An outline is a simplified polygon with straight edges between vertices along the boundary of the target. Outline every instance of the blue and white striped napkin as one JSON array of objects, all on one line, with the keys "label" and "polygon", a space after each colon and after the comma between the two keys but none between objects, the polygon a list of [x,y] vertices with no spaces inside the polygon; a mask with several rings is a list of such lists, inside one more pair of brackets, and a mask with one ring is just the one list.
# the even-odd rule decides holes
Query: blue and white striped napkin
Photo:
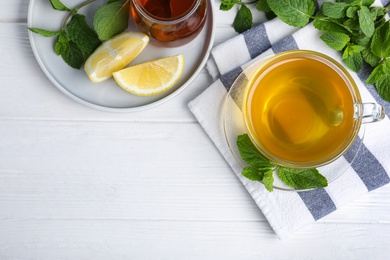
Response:
[{"label": "blue and white striped napkin", "polygon": [[[317,51],[332,57],[342,63],[341,54],[333,50],[323,43],[320,37],[321,33],[310,24],[299,30],[286,25],[278,19],[273,20],[259,25],[217,46],[212,51],[207,66],[209,73],[217,80],[200,95],[189,103],[190,109],[248,191],[265,216],[279,238],[283,239],[298,229],[315,222],[335,211],[343,205],[360,196],[381,187],[390,182],[390,113],[390,103],[381,99],[372,85],[365,85],[364,83],[370,72],[370,68],[365,68],[357,74],[350,71],[360,90],[364,102],[376,102],[385,107],[386,113],[385,119],[377,123],[366,125],[364,138],[356,140],[362,143],[357,156],[348,170],[340,177],[331,183],[326,188],[300,192],[277,190],[269,193],[261,183],[250,181],[241,175],[242,168],[235,160],[229,149],[224,136],[222,116],[223,105],[227,92],[235,79],[249,64],[265,55],[293,49],[303,49]],[[348,151],[344,156],[345,163],[349,163],[353,156],[353,151]],[[388,5],[390,0],[382,0],[375,4]]]}]

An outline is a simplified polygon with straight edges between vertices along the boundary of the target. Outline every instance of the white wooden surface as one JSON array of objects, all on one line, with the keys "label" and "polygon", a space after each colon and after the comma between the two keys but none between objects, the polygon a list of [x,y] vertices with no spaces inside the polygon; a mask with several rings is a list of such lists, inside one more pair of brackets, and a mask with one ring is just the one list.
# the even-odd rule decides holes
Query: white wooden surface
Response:
[{"label": "white wooden surface", "polygon": [[[187,104],[213,82],[204,69],[188,89],[168,102],[153,109],[134,113],[106,113],[83,106],[71,100],[54,87],[40,70],[30,48],[26,26],[29,0],[1,0],[0,8],[0,259],[390,259],[390,185],[379,189],[326,217],[314,225],[300,230],[287,240],[278,239],[261,213],[222,157],[187,108]],[[235,11],[225,12],[216,10],[217,30],[215,45],[235,35],[231,26]],[[220,1],[215,0],[217,8]]]}]

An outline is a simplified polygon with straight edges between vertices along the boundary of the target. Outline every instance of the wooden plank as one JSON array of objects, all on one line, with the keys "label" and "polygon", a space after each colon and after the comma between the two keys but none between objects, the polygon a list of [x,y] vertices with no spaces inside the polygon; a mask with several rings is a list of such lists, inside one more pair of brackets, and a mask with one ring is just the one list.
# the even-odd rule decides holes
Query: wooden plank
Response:
[{"label": "wooden plank", "polygon": [[[263,216],[246,191],[217,150],[209,140],[200,126],[196,124],[115,122],[97,122],[30,120],[0,120],[1,153],[0,172],[0,199],[4,211],[0,212],[0,218],[20,218],[26,216],[38,218],[51,217],[60,217],[87,218],[95,216],[110,218],[124,218],[136,208],[134,219],[182,219],[247,220],[265,220]],[[386,186],[366,196],[322,220],[326,222],[390,222],[390,204],[390,187]]]},{"label": "wooden plank", "polygon": [[0,225],[3,235],[0,239],[0,249],[2,258],[17,258],[62,259],[87,259],[91,258],[98,259],[269,259],[368,259],[385,259],[389,252],[390,226],[385,224],[369,225],[370,224],[330,225],[319,224],[314,229],[302,232],[293,239],[281,241],[262,223],[256,222],[172,221],[135,221],[111,219],[37,219],[35,220],[5,220]]}]

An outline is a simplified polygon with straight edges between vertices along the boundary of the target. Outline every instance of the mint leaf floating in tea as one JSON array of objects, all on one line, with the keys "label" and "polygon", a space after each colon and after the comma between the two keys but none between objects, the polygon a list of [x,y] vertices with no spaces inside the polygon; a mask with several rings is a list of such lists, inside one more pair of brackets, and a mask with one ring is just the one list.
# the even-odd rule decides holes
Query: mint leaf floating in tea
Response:
[{"label": "mint leaf floating in tea", "polygon": [[96,13],[94,17],[94,27],[99,36],[99,38],[103,40],[107,40],[120,33],[124,31],[128,27],[128,23],[130,6],[130,0],[110,0],[108,4],[99,8]]},{"label": "mint leaf floating in tea", "polygon": [[274,176],[274,172],[276,172],[279,178],[287,185],[296,189],[301,189],[322,188],[328,185],[326,178],[319,173],[317,169],[294,169],[276,165],[263,156],[255,147],[247,134],[237,136],[237,145],[241,157],[249,166],[245,167],[242,172],[242,175],[250,180],[262,182],[268,191],[273,191]]}]

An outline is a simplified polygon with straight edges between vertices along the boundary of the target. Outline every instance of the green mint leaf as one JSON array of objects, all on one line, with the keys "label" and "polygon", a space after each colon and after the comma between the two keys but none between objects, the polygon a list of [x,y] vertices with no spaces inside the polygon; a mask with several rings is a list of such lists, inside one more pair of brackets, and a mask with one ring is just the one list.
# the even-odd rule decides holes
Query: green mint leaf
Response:
[{"label": "green mint leaf", "polygon": [[375,67],[378,65],[381,59],[374,54],[372,52],[370,48],[369,48],[362,50],[362,56],[363,58],[370,66]]},{"label": "green mint leaf", "polygon": [[317,169],[295,169],[283,167],[280,167],[277,173],[279,178],[287,185],[296,189],[303,189],[320,188],[327,187],[328,183],[325,177],[321,175]]},{"label": "green mint leaf", "polygon": [[56,54],[60,56],[64,53],[67,47],[67,43],[71,40],[70,39],[67,35],[65,31],[62,31],[58,37],[57,36],[57,41],[56,41],[54,49]]},{"label": "green mint leaf", "polygon": [[382,62],[375,68],[367,79],[366,82],[369,84],[375,84],[377,90],[379,94],[383,99],[389,101],[390,103],[390,60],[388,59],[383,62]]},{"label": "green mint leaf", "polygon": [[357,6],[361,6],[361,0],[345,0],[344,2],[348,4]]},{"label": "green mint leaf", "polygon": [[359,23],[362,31],[366,36],[370,37],[373,35],[375,28],[374,20],[375,18],[370,11],[367,6],[362,6],[359,13]]},{"label": "green mint leaf", "polygon": [[58,36],[58,41],[64,43],[66,43],[70,41],[70,39],[65,30],[63,30]]},{"label": "green mint leaf", "polygon": [[334,32],[325,32],[320,38],[331,48],[339,51],[343,49],[350,40],[350,38],[347,34]]},{"label": "green mint leaf", "polygon": [[368,48],[370,47],[371,41],[371,37],[369,37],[363,34],[359,34],[357,37],[353,37],[353,41],[358,45]]},{"label": "green mint leaf", "polygon": [[261,154],[256,148],[251,141],[248,135],[244,134],[237,137],[237,146],[242,159],[247,163],[252,166],[259,169],[260,168],[271,168],[276,166],[272,163]]},{"label": "green mint leaf", "polygon": [[55,10],[64,11],[71,11],[71,9],[66,6],[59,0],[50,0],[52,6]]},{"label": "green mint leaf", "polygon": [[349,18],[353,18],[357,17],[358,12],[359,8],[355,6],[353,6],[349,7],[346,11],[346,16]]},{"label": "green mint leaf", "polygon": [[375,17],[375,21],[376,20],[380,19],[386,15],[386,11],[385,8],[381,7],[372,7],[370,11],[373,17]]},{"label": "green mint leaf", "polygon": [[246,5],[242,5],[237,13],[233,23],[233,26],[236,32],[241,33],[251,28],[253,23],[253,21],[252,14],[250,10]]},{"label": "green mint leaf", "polygon": [[237,137],[237,145],[242,159],[246,162],[252,166],[245,167],[242,172],[243,176],[253,181],[262,181],[268,191],[273,191],[273,181],[274,183],[273,173],[275,165],[267,159],[261,155],[252,143],[248,135],[244,134]]},{"label": "green mint leaf", "polygon": [[62,32],[60,31],[56,31],[48,30],[37,28],[27,28],[31,31],[38,34],[43,36],[46,37],[50,37],[57,36]]},{"label": "green mint leaf", "polygon": [[377,66],[376,66],[369,76],[366,81],[367,84],[374,84],[377,82],[378,82],[384,78],[386,74],[386,64],[384,63],[382,63]]},{"label": "green mint leaf", "polygon": [[383,24],[383,25],[376,29],[372,37],[371,49],[374,54],[380,58],[390,57],[390,23],[388,20],[387,22]]},{"label": "green mint leaf", "polygon": [[263,178],[263,184],[264,184],[266,189],[270,192],[274,191],[273,190],[274,177],[273,176],[273,170],[269,170],[265,172]]},{"label": "green mint leaf", "polygon": [[390,70],[384,77],[375,84],[377,90],[380,96],[385,100],[389,102],[390,102]]},{"label": "green mint leaf", "polygon": [[128,26],[130,4],[129,0],[119,0],[111,3],[107,5],[100,7],[97,11],[95,15],[93,24],[96,31],[100,39],[104,41],[109,39],[115,35],[120,33],[124,31]]},{"label": "green mint leaf", "polygon": [[358,19],[348,19],[343,22],[344,27],[346,27],[352,32],[353,32],[352,34],[356,35],[361,30],[360,26],[359,21]]},{"label": "green mint leaf", "polygon": [[370,6],[376,1],[374,0],[346,0],[343,2],[345,2],[352,5],[363,6]]},{"label": "green mint leaf", "polygon": [[248,179],[252,181],[264,182],[263,183],[264,185],[267,190],[271,192],[273,191],[273,186],[274,180],[273,173],[273,169],[257,169],[254,167],[245,167],[242,172],[242,175]]},{"label": "green mint leaf", "polygon": [[220,9],[220,10],[225,11],[231,10],[234,5],[237,4],[241,3],[243,1],[239,0],[221,0]]},{"label": "green mint leaf", "polygon": [[256,4],[256,10],[258,10],[260,12],[264,12],[268,20],[271,20],[276,17],[276,15],[270,8],[267,2],[267,0],[259,0]]},{"label": "green mint leaf", "polygon": [[256,9],[261,12],[268,13],[272,11],[269,6],[267,2],[267,0],[259,0],[256,4]]},{"label": "green mint leaf", "polygon": [[362,67],[363,62],[363,58],[361,53],[365,48],[361,46],[357,45],[348,45],[345,49],[343,53],[342,58],[348,67],[355,72],[359,72]]},{"label": "green mint leaf", "polygon": [[80,69],[83,64],[85,60],[84,54],[77,44],[71,41],[67,42],[64,50],[61,55],[61,56],[66,63],[73,68],[78,69]]},{"label": "green mint leaf", "polygon": [[250,180],[255,181],[259,181],[259,182],[263,180],[264,173],[260,171],[259,171],[254,167],[245,167],[242,172],[242,175]]},{"label": "green mint leaf", "polygon": [[85,16],[80,14],[75,14],[68,25],[67,29],[69,37],[72,41],[76,43],[85,54],[86,56],[90,56],[97,47],[100,46],[101,42],[93,29],[91,29],[87,23]]},{"label": "green mint leaf", "polygon": [[375,1],[376,0],[362,0],[360,1],[362,6],[367,6],[368,7],[372,5]]},{"label": "green mint leaf", "polygon": [[277,17],[275,13],[271,11],[266,13],[265,14],[267,19],[270,20],[271,20]]},{"label": "green mint leaf", "polygon": [[285,0],[267,0],[268,5],[273,12],[284,22],[289,25],[297,27],[302,27],[309,23],[309,19],[314,15],[315,9],[314,0],[299,0],[295,1]]},{"label": "green mint leaf", "polygon": [[226,5],[222,3],[221,2],[219,9],[223,11],[227,11],[231,10],[234,5],[235,4],[231,5]]},{"label": "green mint leaf", "polygon": [[56,41],[54,48],[55,53],[59,56],[61,56],[65,51],[67,47],[67,44],[59,41]]},{"label": "green mint leaf", "polygon": [[386,23],[386,19],[387,18],[383,17],[381,18],[375,22],[375,27],[378,28],[384,24]]},{"label": "green mint leaf", "polygon": [[319,30],[322,31],[334,32],[345,33],[349,33],[350,31],[346,28],[338,23],[327,18],[322,16],[321,14],[317,14],[313,23],[314,27]]},{"label": "green mint leaf", "polygon": [[340,19],[345,17],[346,15],[346,11],[350,5],[346,3],[342,2],[324,2],[321,7],[321,9],[324,15],[330,18],[335,19]]}]

